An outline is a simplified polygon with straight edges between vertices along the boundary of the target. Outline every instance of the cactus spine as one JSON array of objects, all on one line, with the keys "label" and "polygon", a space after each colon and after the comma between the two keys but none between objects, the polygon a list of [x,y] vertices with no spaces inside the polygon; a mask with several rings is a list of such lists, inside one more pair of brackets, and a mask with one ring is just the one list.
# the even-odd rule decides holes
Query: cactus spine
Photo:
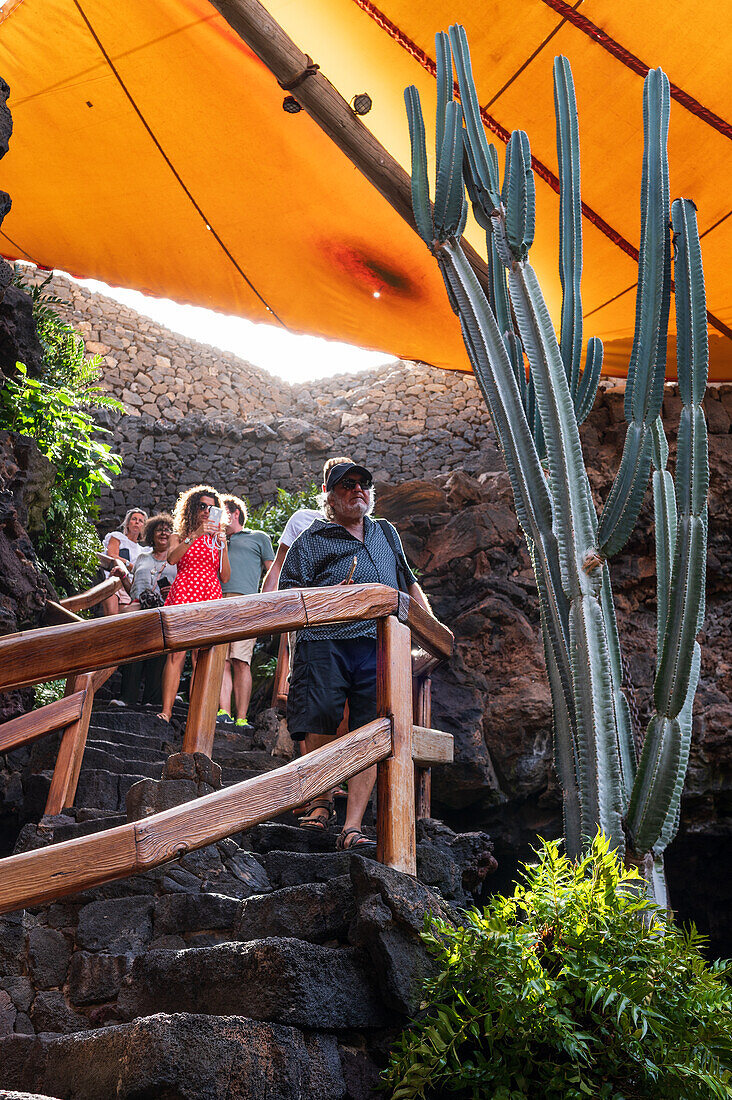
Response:
[{"label": "cactus spine", "polygon": [[[668,80],[661,70],[650,71],[644,85],[644,154],[641,193],[642,222],[635,332],[625,397],[626,439],[618,474],[598,522],[577,430],[594,403],[602,364],[602,341],[590,338],[582,370],[582,258],[579,131],[572,73],[566,58],[555,58],[554,79],[560,185],[560,275],[563,291],[560,338],[555,333],[529,255],[534,233],[534,184],[528,136],[515,130],[508,143],[502,187],[495,147],[488,144],[481,121],[465,30],[457,25],[437,35],[436,195],[431,210],[424,123],[417,88],[405,90],[412,151],[412,198],[418,232],[437,259],[478,382],[500,442],[537,582],[545,657],[553,704],[555,761],[562,788],[567,850],[577,855],[599,825],[622,854],[628,841],[633,853],[656,861],[648,879],[660,900],[665,900],[661,854],[676,832],[690,740],[693,701],[699,674],[700,652],[696,637],[703,621],[708,479],[706,428],[701,403],[706,386],[707,356],[704,286],[694,204],[684,199],[673,203],[679,378],[683,407],[679,429],[675,482],[666,467],[668,449],[660,419],[670,298],[669,176],[666,149],[670,104]],[[622,660],[607,559],[624,546],[636,522],[652,466],[657,533],[658,656],[654,695],[655,712],[637,760],[629,706],[623,690]],[[465,190],[486,240],[491,290],[486,298],[459,244],[467,216]],[[452,100],[454,62],[462,106]]]}]

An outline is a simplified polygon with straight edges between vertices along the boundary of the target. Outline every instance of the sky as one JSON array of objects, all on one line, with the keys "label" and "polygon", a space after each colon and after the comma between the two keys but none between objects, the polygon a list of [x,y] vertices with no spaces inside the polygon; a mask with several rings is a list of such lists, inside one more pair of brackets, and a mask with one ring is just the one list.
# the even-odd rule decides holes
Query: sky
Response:
[{"label": "sky", "polygon": [[300,383],[340,373],[372,369],[394,360],[391,356],[316,337],[296,335],[275,327],[216,312],[200,307],[182,305],[171,300],[149,297],[137,291],[113,287],[95,280],[73,280],[93,291],[106,295],[184,336],[225,350],[291,383]]}]

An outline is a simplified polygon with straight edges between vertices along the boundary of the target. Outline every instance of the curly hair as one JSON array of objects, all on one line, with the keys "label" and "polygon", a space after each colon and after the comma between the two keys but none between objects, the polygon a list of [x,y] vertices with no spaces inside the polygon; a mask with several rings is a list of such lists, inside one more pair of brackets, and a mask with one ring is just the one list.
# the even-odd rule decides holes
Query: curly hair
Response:
[{"label": "curly hair", "polygon": [[174,522],[173,516],[167,513],[161,513],[151,516],[146,523],[140,541],[142,545],[154,547],[154,536],[157,529],[162,526],[169,526],[172,530]]},{"label": "curly hair", "polygon": [[246,503],[240,498],[231,494],[224,494],[222,499],[225,507],[231,515],[237,510],[239,514],[239,522],[245,527],[248,516]]},{"label": "curly hair", "polygon": [[200,484],[183,491],[179,496],[175,505],[173,515],[174,530],[182,539],[187,537],[198,527],[198,514],[200,501],[203,496],[211,496],[218,507],[222,507],[221,498],[217,491],[208,485]]}]

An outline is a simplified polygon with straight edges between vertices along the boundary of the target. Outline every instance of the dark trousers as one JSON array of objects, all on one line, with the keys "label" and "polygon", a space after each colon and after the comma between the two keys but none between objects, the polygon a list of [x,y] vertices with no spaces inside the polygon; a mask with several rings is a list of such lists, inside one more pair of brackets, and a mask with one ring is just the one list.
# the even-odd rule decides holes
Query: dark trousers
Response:
[{"label": "dark trousers", "polygon": [[122,671],[121,698],[128,706],[134,706],[138,703],[141,683],[144,677],[144,685],[141,703],[162,707],[162,675],[167,655],[163,654],[146,660],[124,665]]}]

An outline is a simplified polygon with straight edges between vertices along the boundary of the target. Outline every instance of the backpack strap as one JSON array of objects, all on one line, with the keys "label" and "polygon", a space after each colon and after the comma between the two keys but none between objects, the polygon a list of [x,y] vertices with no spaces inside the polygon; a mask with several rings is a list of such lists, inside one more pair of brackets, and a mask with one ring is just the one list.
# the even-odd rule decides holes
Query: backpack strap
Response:
[{"label": "backpack strap", "polygon": [[377,519],[376,522],[383,532],[388,542],[396,560],[398,586],[400,591],[407,593],[409,586],[409,576],[405,559],[400,546],[396,538],[394,529],[388,521],[383,519]]}]

